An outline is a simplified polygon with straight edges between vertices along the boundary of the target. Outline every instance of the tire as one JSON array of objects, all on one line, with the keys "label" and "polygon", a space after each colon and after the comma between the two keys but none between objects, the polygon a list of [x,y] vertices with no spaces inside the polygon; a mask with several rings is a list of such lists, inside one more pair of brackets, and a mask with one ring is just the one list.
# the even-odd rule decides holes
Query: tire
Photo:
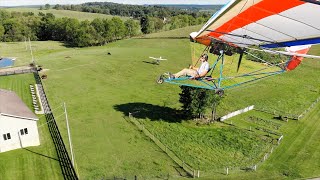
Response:
[{"label": "tire", "polygon": [[215,92],[216,94],[220,96],[220,97],[224,95],[224,90],[222,89],[216,89]]},{"label": "tire", "polygon": [[162,74],[157,80],[156,82],[159,84],[162,84],[164,81]]}]

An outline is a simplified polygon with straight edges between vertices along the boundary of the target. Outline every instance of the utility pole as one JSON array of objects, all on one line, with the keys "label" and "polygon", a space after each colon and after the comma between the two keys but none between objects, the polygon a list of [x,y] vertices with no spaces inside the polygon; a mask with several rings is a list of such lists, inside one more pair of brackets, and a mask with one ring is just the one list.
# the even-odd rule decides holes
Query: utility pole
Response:
[{"label": "utility pole", "polygon": [[64,108],[66,120],[68,135],[69,142],[71,155],[72,160],[72,164],[74,168],[74,156],[73,151],[71,138],[69,126],[67,111],[65,101],[64,103]]},{"label": "utility pole", "polygon": [[35,64],[35,63],[32,50],[31,46],[31,42],[29,37],[29,45],[32,58],[32,62],[34,66]]},{"label": "utility pole", "polygon": [[27,46],[26,37],[24,35],[25,42],[26,52],[28,48]]}]

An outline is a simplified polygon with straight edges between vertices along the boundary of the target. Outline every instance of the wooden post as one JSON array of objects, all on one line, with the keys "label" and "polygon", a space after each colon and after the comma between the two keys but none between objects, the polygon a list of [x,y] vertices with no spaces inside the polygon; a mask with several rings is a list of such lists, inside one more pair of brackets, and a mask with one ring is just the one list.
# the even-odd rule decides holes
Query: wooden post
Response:
[{"label": "wooden post", "polygon": [[226,169],[226,175],[230,174],[229,173],[228,166]]},{"label": "wooden post", "polygon": [[197,176],[199,179],[200,175],[200,171],[198,170]]}]

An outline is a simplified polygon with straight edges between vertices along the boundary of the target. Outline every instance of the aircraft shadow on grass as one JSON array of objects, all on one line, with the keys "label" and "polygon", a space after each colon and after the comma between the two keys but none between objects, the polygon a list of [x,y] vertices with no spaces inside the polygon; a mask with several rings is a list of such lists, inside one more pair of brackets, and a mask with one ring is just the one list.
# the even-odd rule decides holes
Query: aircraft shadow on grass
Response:
[{"label": "aircraft shadow on grass", "polygon": [[153,121],[164,121],[173,123],[180,122],[182,121],[183,117],[182,111],[168,107],[161,106],[144,103],[126,103],[128,104],[124,104],[116,105],[115,104],[114,109],[121,112],[126,116],[128,116],[130,112],[131,113],[133,117],[141,119],[147,119],[147,118]]},{"label": "aircraft shadow on grass", "polygon": [[141,61],[148,64],[156,65],[160,65],[159,64],[155,62],[145,61]]}]

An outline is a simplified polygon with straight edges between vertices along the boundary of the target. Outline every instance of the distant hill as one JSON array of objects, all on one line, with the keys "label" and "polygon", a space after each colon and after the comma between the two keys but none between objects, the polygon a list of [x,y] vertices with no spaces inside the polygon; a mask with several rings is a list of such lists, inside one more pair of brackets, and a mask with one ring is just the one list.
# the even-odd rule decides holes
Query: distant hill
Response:
[{"label": "distant hill", "polygon": [[20,6],[0,6],[0,8],[38,8],[42,5],[22,5]]},{"label": "distant hill", "polygon": [[195,11],[210,11],[215,12],[222,8],[223,5],[205,5],[189,4],[165,4],[163,5],[159,5],[162,6],[167,7],[171,7],[184,10]]},{"label": "distant hill", "polygon": [[[115,16],[111,15],[102,14],[94,13],[80,12],[76,11],[62,10],[51,9],[47,10],[39,10],[39,6],[31,8],[31,6],[26,7],[26,6],[22,7],[17,7],[7,8],[9,7],[2,8],[11,12],[15,11],[16,12],[31,12],[35,14],[36,15],[40,13],[38,12],[47,13],[51,13],[56,16],[55,17],[59,18],[66,17],[71,18],[75,18],[82,21],[83,20],[92,20],[96,18],[106,18],[110,19]],[[126,20],[130,18],[128,17],[123,17],[117,16],[119,17],[124,20]]]},{"label": "distant hill", "polygon": [[123,4],[108,2],[88,2],[83,4],[73,5],[64,5],[56,4],[52,9],[63,10],[67,10],[97,13],[115,15],[131,17],[136,18],[136,19],[148,16],[153,17],[161,18],[166,17],[171,17],[181,15],[191,15],[195,18],[200,17],[208,18],[212,15],[203,10],[208,10],[212,11],[220,9],[221,6],[219,4],[217,7],[208,5],[141,5]]}]

